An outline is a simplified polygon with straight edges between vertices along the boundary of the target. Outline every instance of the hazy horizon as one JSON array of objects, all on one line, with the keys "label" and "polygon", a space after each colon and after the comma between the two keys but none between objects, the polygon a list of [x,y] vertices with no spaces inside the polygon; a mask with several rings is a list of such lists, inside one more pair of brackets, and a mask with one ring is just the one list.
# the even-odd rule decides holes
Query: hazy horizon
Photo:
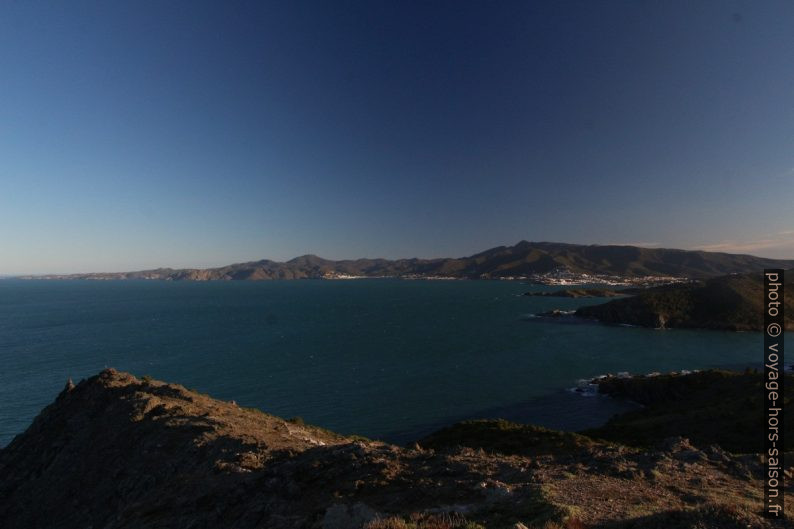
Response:
[{"label": "hazy horizon", "polygon": [[278,3],[154,2],[99,4],[87,2],[10,3],[0,8],[0,66],[5,74],[0,96],[0,190],[0,275],[127,271],[161,267],[206,268],[266,258],[279,261],[310,253],[333,259],[464,256],[524,239],[706,250],[781,258],[794,258],[794,10],[794,3],[778,2],[728,4],[714,0],[695,3],[581,2],[454,2]]},{"label": "hazy horizon", "polygon": [[449,258],[466,258],[484,251],[499,247],[511,247],[521,242],[582,245],[583,246],[634,246],[644,248],[659,249],[703,251],[718,253],[738,254],[773,259],[794,260],[794,256],[786,257],[771,257],[749,253],[739,252],[727,252],[719,250],[704,250],[696,248],[690,249],[663,247],[655,245],[646,245],[630,243],[581,243],[543,240],[533,241],[522,240],[511,243],[491,246],[473,251],[465,254],[453,255],[436,255],[432,256],[414,255],[397,256],[391,257],[366,255],[362,256],[349,256],[331,257],[313,252],[307,252],[283,258],[274,258],[267,256],[230,260],[218,263],[197,266],[193,265],[175,266],[164,264],[138,268],[127,268],[115,270],[89,270],[28,272],[13,272],[9,273],[0,271],[0,277],[10,277],[32,275],[57,275],[103,273],[114,273],[131,272],[162,268],[185,269],[197,269],[218,268],[230,265],[267,260],[278,262],[287,262],[293,259],[309,255],[314,255],[321,258],[334,261],[365,259],[382,259],[391,260],[410,259],[414,258],[427,260]]}]

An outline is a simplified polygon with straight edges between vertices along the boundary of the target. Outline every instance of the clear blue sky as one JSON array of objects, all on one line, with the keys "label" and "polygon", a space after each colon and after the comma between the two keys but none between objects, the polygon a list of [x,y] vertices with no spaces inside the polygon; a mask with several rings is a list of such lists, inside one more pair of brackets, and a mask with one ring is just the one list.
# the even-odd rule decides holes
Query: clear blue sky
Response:
[{"label": "clear blue sky", "polygon": [[0,274],[127,270],[163,266],[212,266],[262,258],[284,260],[307,252],[330,258],[460,256],[521,239],[719,249],[794,258],[794,5],[791,1],[461,2],[291,1],[277,2],[3,2],[0,18]]}]

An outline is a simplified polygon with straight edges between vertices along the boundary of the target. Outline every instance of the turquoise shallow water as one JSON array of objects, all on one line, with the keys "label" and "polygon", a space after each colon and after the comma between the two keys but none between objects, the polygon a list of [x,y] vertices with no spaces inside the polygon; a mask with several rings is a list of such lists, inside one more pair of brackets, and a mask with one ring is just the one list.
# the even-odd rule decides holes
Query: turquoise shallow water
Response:
[{"label": "turquoise shallow water", "polygon": [[68,377],[79,380],[108,366],[185,385],[211,395],[287,417],[297,416],[333,430],[404,442],[439,425],[466,417],[499,416],[561,428],[576,429],[596,425],[625,407],[604,397],[585,398],[567,391],[580,378],[621,371],[637,373],[757,363],[761,357],[762,335],[708,331],[662,331],[591,324],[573,325],[525,321],[525,315],[555,308],[567,309],[603,301],[519,296],[528,289],[545,289],[507,281],[409,281],[389,280],[252,282],[42,281],[2,280],[0,292],[0,447],[26,428],[34,416],[59,393]]}]

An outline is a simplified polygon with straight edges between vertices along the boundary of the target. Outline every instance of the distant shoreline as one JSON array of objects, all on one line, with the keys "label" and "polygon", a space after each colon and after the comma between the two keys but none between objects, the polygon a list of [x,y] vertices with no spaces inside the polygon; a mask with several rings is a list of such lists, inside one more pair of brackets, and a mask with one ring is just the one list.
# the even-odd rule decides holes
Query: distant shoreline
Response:
[{"label": "distant shoreline", "polygon": [[422,259],[412,258],[391,260],[383,259],[328,260],[314,255],[304,255],[282,263],[266,259],[212,268],[160,268],[130,272],[58,274],[27,274],[14,276],[19,279],[89,279],[96,280],[119,279],[176,280],[205,281],[211,280],[334,279],[386,278],[447,280],[458,279],[490,279],[527,281],[540,284],[562,286],[585,284],[601,284],[613,286],[630,286],[672,283],[735,273],[757,272],[766,268],[794,268],[794,260],[767,259],[749,255],[629,246],[607,246],[522,241],[513,246],[499,246],[467,257]]}]

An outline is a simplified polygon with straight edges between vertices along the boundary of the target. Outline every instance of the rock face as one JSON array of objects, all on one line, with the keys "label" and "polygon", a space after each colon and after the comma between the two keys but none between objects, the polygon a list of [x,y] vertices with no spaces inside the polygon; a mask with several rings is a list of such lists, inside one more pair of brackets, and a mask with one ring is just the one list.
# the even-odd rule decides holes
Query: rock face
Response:
[{"label": "rock face", "polygon": [[[656,450],[644,451],[532,427],[485,421],[466,423],[431,439],[433,448],[403,448],[379,442],[349,438],[214,399],[180,387],[109,370],[67,388],[35,420],[30,428],[0,452],[0,528],[26,528],[316,528],[321,529],[411,527],[540,527],[547,521],[576,517],[573,522],[591,527],[664,526],[668,515],[693,521],[699,527],[767,527],[754,513],[762,502],[758,460],[740,460],[716,447],[706,454],[682,442]],[[447,525],[401,525],[392,518],[424,520],[443,515]],[[692,484],[694,479],[721,484],[718,491]]]}]

